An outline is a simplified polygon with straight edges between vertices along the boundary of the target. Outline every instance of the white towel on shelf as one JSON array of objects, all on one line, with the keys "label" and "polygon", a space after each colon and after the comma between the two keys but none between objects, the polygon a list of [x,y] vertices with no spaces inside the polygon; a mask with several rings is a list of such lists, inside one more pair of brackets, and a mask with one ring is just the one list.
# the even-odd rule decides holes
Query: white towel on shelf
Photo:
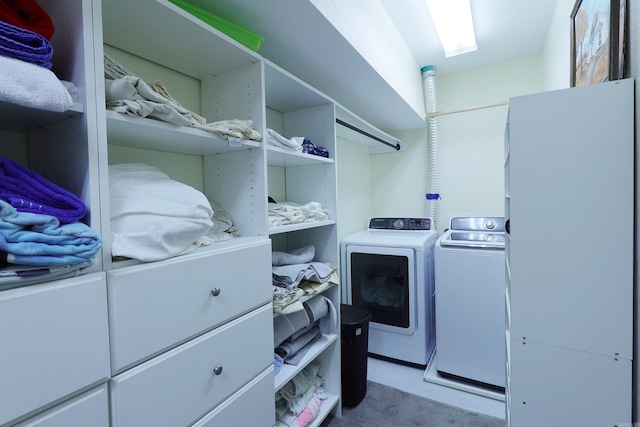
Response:
[{"label": "white towel on shelf", "polygon": [[37,109],[58,112],[64,112],[73,106],[73,99],[65,87],[52,71],[44,67],[16,59],[0,55],[0,101],[8,102],[22,106]]},{"label": "white towel on shelf", "polygon": [[284,137],[272,129],[267,129],[267,138],[268,144],[278,147],[290,149],[298,152],[302,152],[303,146],[304,137],[293,137],[289,139]]},{"label": "white towel on shelf", "polygon": [[182,254],[198,245],[207,243],[203,238],[213,224],[212,220],[213,212],[210,203],[203,193],[187,185],[171,179],[168,175],[156,168],[145,164],[132,163],[109,166],[110,202],[110,212],[112,239],[112,255],[137,259],[143,261],[155,261],[165,259]]}]

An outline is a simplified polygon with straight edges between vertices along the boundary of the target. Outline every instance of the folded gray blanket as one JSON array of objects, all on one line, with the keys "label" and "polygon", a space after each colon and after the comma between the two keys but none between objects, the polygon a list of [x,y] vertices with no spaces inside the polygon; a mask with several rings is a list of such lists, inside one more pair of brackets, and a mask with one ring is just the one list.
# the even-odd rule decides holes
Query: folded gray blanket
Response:
[{"label": "folded gray blanket", "polygon": [[313,245],[309,245],[290,251],[291,252],[272,251],[272,265],[277,266],[297,264],[307,263],[312,261],[315,255],[315,248]]},{"label": "folded gray blanket", "polygon": [[330,333],[334,332],[337,322],[337,311],[332,301],[328,298],[322,295],[317,295],[303,302],[304,310],[297,311],[289,314],[284,314],[274,318],[274,349],[281,344],[287,339],[315,322],[319,321],[319,325],[321,333]]},{"label": "folded gray blanket", "polygon": [[285,363],[292,365],[296,365],[309,348],[309,346],[319,339],[322,335],[318,325],[314,325],[313,327],[294,340],[287,340],[275,349],[275,353],[282,357]]},{"label": "folded gray blanket", "polygon": [[325,263],[319,262],[309,262],[311,263],[285,265],[272,267],[272,273],[273,285],[291,289],[292,288],[298,286],[303,279],[321,283],[325,282],[333,273],[333,269]]},{"label": "folded gray blanket", "polygon": [[44,37],[36,33],[13,25],[0,20],[0,55],[10,57],[28,62],[50,69],[52,65],[51,61],[53,54],[53,49],[49,41]]}]

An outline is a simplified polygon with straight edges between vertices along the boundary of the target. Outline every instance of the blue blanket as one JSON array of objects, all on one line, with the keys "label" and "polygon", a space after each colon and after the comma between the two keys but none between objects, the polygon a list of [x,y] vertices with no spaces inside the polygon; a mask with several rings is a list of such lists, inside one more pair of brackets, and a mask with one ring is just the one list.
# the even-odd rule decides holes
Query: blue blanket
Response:
[{"label": "blue blanket", "polygon": [[56,218],[52,216],[18,211],[6,202],[0,200],[0,253],[6,263],[39,266],[54,266],[79,263],[88,261],[98,252],[102,243],[100,238],[96,232],[84,223],[78,222],[63,224]]}]

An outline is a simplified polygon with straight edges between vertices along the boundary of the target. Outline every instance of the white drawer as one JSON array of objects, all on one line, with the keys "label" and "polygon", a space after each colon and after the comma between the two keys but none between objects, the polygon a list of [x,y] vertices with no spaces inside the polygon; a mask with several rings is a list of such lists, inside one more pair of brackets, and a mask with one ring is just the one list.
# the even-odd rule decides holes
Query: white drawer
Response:
[{"label": "white drawer", "polygon": [[90,386],[110,378],[109,361],[107,308],[105,277],[104,272],[9,290],[0,293],[0,425],[23,416]]},{"label": "white drawer", "polygon": [[273,375],[273,368],[270,368],[252,381],[192,426],[195,427],[245,426],[249,427],[270,427],[274,425],[275,421]]},{"label": "white drawer", "polygon": [[[107,272],[110,323],[112,371],[118,373],[155,355],[265,303],[272,299],[270,241],[265,239],[246,247],[226,252],[208,251],[159,262],[134,266]],[[216,287],[220,292],[216,297],[211,294]]]},{"label": "white drawer", "polygon": [[[111,382],[111,418],[114,427],[137,427],[141,426],[172,427],[189,425],[212,409],[271,365],[273,361],[272,307],[270,303],[260,308],[127,371],[113,378]],[[217,375],[214,371],[219,365],[223,370]]]},{"label": "white drawer", "polygon": [[83,426],[90,427],[109,427],[108,402],[108,394],[106,383],[98,387],[80,395],[41,414],[35,416],[25,421],[15,425],[12,427],[79,427]]}]

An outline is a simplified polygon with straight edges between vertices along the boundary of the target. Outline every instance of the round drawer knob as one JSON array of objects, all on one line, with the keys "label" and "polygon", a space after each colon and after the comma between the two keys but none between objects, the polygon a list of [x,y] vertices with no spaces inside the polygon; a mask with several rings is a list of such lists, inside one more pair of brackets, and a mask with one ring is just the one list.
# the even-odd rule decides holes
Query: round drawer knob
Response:
[{"label": "round drawer knob", "polygon": [[221,365],[218,365],[214,367],[213,371],[215,375],[220,375],[222,373],[223,369]]},{"label": "round drawer knob", "polygon": [[221,291],[220,288],[216,287],[211,290],[211,295],[213,296],[217,296],[219,295]]}]

